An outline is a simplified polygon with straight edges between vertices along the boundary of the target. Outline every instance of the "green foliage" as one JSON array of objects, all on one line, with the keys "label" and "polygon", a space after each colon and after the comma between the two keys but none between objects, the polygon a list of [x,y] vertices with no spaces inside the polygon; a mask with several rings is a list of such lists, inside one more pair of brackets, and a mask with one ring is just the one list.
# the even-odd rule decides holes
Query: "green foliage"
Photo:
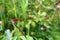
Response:
[{"label": "green foliage", "polygon": [[56,6],[56,0],[0,0],[0,40],[60,40],[60,36],[59,32],[60,34],[60,28],[59,30],[60,26],[59,28],[60,24],[60,7],[59,2]]}]

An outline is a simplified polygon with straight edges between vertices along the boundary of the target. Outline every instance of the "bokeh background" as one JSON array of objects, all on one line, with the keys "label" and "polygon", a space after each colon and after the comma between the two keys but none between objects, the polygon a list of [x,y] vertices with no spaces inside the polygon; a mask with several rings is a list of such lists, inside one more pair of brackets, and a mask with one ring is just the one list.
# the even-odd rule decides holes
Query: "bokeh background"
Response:
[{"label": "bokeh background", "polygon": [[58,0],[0,0],[0,40],[60,40],[60,1]]}]

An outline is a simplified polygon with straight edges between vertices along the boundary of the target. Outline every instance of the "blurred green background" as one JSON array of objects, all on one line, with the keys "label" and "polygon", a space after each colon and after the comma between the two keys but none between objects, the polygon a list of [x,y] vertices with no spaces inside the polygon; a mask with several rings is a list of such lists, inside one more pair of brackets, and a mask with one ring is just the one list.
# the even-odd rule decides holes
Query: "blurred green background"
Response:
[{"label": "blurred green background", "polygon": [[58,0],[0,0],[0,40],[60,40],[60,1]]}]

